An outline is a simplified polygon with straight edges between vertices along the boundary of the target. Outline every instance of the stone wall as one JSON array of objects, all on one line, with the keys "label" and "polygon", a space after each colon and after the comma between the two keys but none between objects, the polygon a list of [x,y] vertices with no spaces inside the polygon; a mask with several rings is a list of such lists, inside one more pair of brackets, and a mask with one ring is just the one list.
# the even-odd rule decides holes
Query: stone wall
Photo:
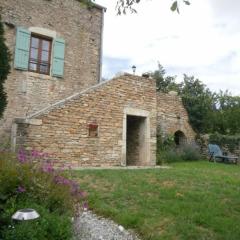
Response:
[{"label": "stone wall", "polygon": [[186,137],[188,142],[190,142],[194,141],[195,137],[195,133],[189,123],[188,115],[186,110],[183,105],[182,102],[181,98],[178,96],[176,92],[171,92],[167,94],[159,92],[157,94],[157,115],[158,135],[164,137],[168,135],[173,135],[178,131],[183,132]]},{"label": "stone wall", "polygon": [[[156,84],[154,80],[131,75],[125,75],[100,84],[64,100],[34,115],[30,119],[18,120],[17,130],[13,135],[13,142],[16,142],[17,147],[23,147],[27,149],[33,149],[49,153],[56,159],[58,163],[64,162],[65,164],[69,164],[73,167],[88,166],[113,166],[126,165],[126,123],[128,115],[141,116],[146,118],[145,138],[143,142],[145,146],[145,153],[143,154],[145,162],[140,161],[139,165],[155,165],[156,160]],[[89,124],[98,125],[98,137],[89,137]]]},{"label": "stone wall", "polygon": [[97,84],[100,78],[101,52],[101,37],[102,31],[103,9],[98,6],[89,9],[75,0],[53,0],[49,1],[45,0],[9,0],[5,1],[1,1],[0,5],[2,20],[5,23],[6,43],[10,50],[14,60],[14,55],[16,36],[16,28],[20,26],[26,29],[35,28],[43,30],[47,32],[51,31],[55,33],[57,37],[62,37],[65,41],[65,55],[64,78],[57,78],[45,75],[30,72],[17,70],[12,67],[11,72],[6,82],[5,87],[8,97],[8,105],[3,118],[0,122],[0,140],[4,132],[8,133],[10,129],[13,118],[20,117],[24,117],[59,100],[88,87]]}]

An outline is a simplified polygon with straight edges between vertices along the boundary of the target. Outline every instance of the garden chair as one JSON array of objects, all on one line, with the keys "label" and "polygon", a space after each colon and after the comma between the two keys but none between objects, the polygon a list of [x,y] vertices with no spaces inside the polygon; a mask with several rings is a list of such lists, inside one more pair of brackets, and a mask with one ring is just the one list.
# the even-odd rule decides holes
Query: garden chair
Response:
[{"label": "garden chair", "polygon": [[219,160],[222,162],[229,163],[233,163],[237,164],[238,160],[238,157],[236,156],[224,155],[221,150],[219,146],[215,144],[209,144],[208,147],[209,154],[210,156],[209,161],[213,161],[212,160],[215,162]]}]

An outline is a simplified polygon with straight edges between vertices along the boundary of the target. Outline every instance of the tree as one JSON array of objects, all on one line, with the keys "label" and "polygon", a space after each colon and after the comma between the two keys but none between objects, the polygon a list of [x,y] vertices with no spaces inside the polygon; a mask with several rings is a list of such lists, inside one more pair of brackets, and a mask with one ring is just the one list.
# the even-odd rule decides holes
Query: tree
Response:
[{"label": "tree", "polygon": [[3,25],[1,21],[1,15],[0,17],[0,118],[2,117],[4,110],[7,104],[7,96],[5,92],[4,91],[4,83],[7,78],[8,73],[9,75],[10,69],[10,53],[5,43],[4,34],[4,30]]},{"label": "tree", "polygon": [[212,129],[212,123],[210,119],[210,114],[212,118],[213,117],[212,113],[215,108],[216,103],[215,95],[199,80],[194,78],[194,76],[188,76],[184,73],[184,80],[179,84],[175,82],[176,76],[165,76],[166,72],[162,65],[159,63],[159,70],[155,71],[151,75],[155,80],[156,78],[157,91],[160,91],[166,93],[173,90],[178,92],[182,99],[184,107],[185,107],[188,113],[190,123],[194,130],[198,133],[205,133]]},{"label": "tree", "polygon": [[[141,2],[141,0],[118,0],[117,3],[116,8],[118,15],[125,14],[129,11],[132,13],[136,13],[136,11],[134,7],[137,4]],[[180,13],[179,8],[179,2],[180,0],[177,0],[173,2],[170,9],[173,11],[178,11],[176,12]],[[187,5],[190,5],[190,2],[187,0],[181,0],[183,3]]]},{"label": "tree", "polygon": [[230,92],[226,91],[224,92],[220,91],[219,93],[212,92],[198,79],[193,76],[189,76],[184,73],[184,78],[182,82],[178,84],[174,81],[176,77],[169,76],[165,76],[166,72],[162,65],[159,63],[159,69],[150,75],[156,80],[157,90],[166,93],[172,90],[177,91],[181,97],[184,105],[188,113],[190,123],[194,130],[198,133],[217,133],[225,135],[234,135],[240,133],[240,96],[232,96]]},{"label": "tree", "polygon": [[206,133],[210,130],[211,126],[211,121],[210,116],[212,112],[215,108],[215,94],[210,91],[199,79],[195,79],[194,76],[187,76],[185,73],[183,82],[179,86],[179,93],[182,98],[183,103],[188,113],[190,123],[194,130],[199,133]]},{"label": "tree", "polygon": [[234,135],[240,133],[240,96],[232,96],[228,91],[216,93],[210,91],[200,80],[196,79],[192,76],[190,77],[184,74],[184,80],[179,86],[180,94],[182,98],[185,107],[188,113],[189,117],[190,123],[195,131],[199,133],[216,133],[228,135]]},{"label": "tree", "polygon": [[172,90],[177,91],[178,89],[178,84],[175,83],[175,80],[176,76],[167,76],[165,77],[166,72],[162,65],[159,62],[158,67],[159,69],[150,74],[152,78],[156,79],[156,83],[157,91],[160,91],[166,93]]},{"label": "tree", "polygon": [[216,108],[214,112],[213,110],[212,117],[213,121],[212,132],[217,132],[221,134],[229,134],[233,135],[237,133],[240,133],[240,98],[239,96],[232,96],[230,92],[226,91],[225,92],[221,91],[217,94]]}]

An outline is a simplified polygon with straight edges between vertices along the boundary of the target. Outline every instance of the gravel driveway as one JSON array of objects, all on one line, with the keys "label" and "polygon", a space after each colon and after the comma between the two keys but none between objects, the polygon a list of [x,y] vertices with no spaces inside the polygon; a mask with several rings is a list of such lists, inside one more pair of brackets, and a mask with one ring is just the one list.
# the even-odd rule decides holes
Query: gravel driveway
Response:
[{"label": "gravel driveway", "polygon": [[75,219],[74,223],[75,235],[74,240],[140,240],[133,232],[125,230],[122,226],[117,225],[116,223],[111,220],[106,219],[98,216],[93,213],[90,211],[84,211],[79,217]]}]

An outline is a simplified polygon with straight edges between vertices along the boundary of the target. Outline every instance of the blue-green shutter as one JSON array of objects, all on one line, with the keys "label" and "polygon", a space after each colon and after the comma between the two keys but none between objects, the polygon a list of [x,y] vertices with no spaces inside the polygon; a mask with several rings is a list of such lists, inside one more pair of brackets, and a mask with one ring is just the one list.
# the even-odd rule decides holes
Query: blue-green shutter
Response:
[{"label": "blue-green shutter", "polygon": [[63,39],[57,38],[56,38],[54,42],[53,50],[53,54],[52,71],[52,75],[58,77],[63,77],[64,73],[64,59],[65,45],[65,41]]},{"label": "blue-green shutter", "polygon": [[14,66],[16,69],[27,70],[28,70],[29,55],[30,49],[30,42],[31,34],[28,30],[18,27],[17,30],[16,37],[15,56],[14,62]]}]

